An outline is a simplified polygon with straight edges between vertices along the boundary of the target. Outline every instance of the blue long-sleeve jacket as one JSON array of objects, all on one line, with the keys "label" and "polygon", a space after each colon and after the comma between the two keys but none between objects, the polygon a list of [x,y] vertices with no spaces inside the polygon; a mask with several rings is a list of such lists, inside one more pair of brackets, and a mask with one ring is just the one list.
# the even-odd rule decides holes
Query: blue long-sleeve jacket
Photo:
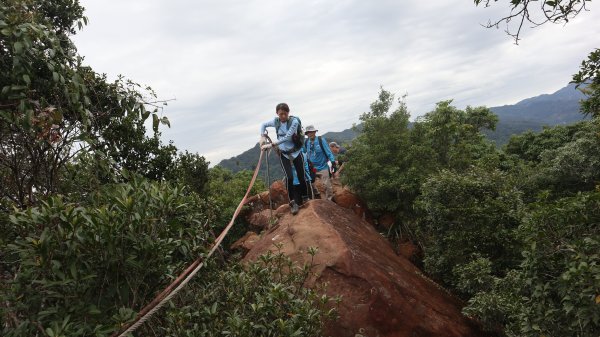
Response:
[{"label": "blue long-sleeve jacket", "polygon": [[[309,160],[313,163],[314,167],[319,171],[323,170],[328,168],[327,161],[335,162],[335,158],[329,147],[328,143],[324,137],[320,136],[315,138],[314,140],[306,139],[305,144],[305,151]],[[322,149],[319,143],[319,138],[323,145]],[[325,152],[322,151],[325,150]]]},{"label": "blue long-sleeve jacket", "polygon": [[[296,132],[299,125],[299,120],[293,116],[289,116],[292,120],[289,130],[287,127],[287,122],[281,123],[279,129],[277,133],[277,141],[274,141],[274,145],[278,145],[280,150],[285,153],[294,149],[294,144],[292,140],[292,137]],[[275,129],[277,116],[276,118],[266,122],[262,123],[260,130],[260,134],[263,135],[267,127],[274,127]],[[299,153],[300,153],[301,149],[288,154],[283,154],[290,158],[296,158]]]}]

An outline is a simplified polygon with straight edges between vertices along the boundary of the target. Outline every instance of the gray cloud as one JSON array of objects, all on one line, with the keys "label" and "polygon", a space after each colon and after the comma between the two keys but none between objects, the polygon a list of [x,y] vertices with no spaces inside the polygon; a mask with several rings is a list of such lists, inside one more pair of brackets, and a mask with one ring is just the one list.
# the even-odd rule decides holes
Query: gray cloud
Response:
[{"label": "gray cloud", "polygon": [[508,12],[500,3],[485,10],[465,1],[280,1],[160,1],[156,0],[102,1],[82,0],[91,23],[74,38],[80,52],[95,70],[114,76],[122,74],[140,83],[151,85],[163,99],[177,97],[164,111],[172,123],[172,129],[163,129],[164,139],[173,139],[178,148],[200,153],[214,163],[247,149],[257,141],[259,123],[274,116],[274,105],[286,101],[306,125],[315,123],[321,131],[339,131],[352,125],[376,96],[380,85],[399,94],[408,93],[408,105],[414,117],[427,112],[440,100],[453,99],[457,106],[510,104],[527,97],[556,90],[565,85],[589,52],[600,45],[600,11],[593,9],[564,26],[548,25],[525,31],[519,47],[500,30],[483,28],[479,25]]}]

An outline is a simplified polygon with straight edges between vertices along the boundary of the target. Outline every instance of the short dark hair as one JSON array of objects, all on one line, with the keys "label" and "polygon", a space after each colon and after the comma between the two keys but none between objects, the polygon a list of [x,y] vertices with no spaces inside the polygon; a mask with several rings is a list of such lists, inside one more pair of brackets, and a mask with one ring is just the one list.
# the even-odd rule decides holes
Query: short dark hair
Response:
[{"label": "short dark hair", "polygon": [[277,104],[276,108],[276,112],[280,110],[283,110],[289,113],[290,111],[289,106],[285,103],[281,103]]}]

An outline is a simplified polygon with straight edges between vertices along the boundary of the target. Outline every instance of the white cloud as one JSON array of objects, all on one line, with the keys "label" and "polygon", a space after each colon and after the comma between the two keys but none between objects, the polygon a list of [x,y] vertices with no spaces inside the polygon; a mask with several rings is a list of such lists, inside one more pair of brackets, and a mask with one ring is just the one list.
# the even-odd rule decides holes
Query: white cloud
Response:
[{"label": "white cloud", "polygon": [[114,77],[119,74],[153,87],[162,99],[176,98],[164,111],[172,123],[172,129],[163,129],[164,138],[174,140],[177,147],[202,154],[214,163],[245,151],[257,141],[259,123],[274,116],[274,105],[285,100],[306,124],[316,124],[321,131],[338,131],[350,127],[375,98],[380,85],[399,94],[408,93],[408,106],[415,116],[431,110],[437,101],[453,98],[457,106],[510,104],[527,97],[554,91],[565,85],[589,52],[600,45],[600,11],[593,10],[582,14],[565,26],[547,25],[532,30],[526,29],[519,47],[501,30],[483,28],[479,25],[508,12],[500,2],[485,10],[463,1],[287,1],[234,1],[82,0],[91,23],[74,38],[80,52],[94,69]]}]

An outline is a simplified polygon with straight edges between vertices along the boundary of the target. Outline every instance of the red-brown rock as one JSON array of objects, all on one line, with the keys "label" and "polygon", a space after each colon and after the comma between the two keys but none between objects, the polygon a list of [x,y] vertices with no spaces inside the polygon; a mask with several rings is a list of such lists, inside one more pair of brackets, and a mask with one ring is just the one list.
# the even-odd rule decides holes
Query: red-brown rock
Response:
[{"label": "red-brown rock", "polygon": [[390,213],[386,213],[384,214],[378,218],[378,225],[384,229],[388,230],[389,229],[394,225],[395,221],[395,217]]},{"label": "red-brown rock", "polygon": [[290,213],[291,208],[289,204],[285,204],[280,206],[275,210],[274,215],[276,218],[280,218],[286,214]]},{"label": "red-brown rock", "polygon": [[[289,200],[286,187],[282,180],[277,180],[271,184],[270,189],[271,196],[271,200],[273,204],[273,208],[276,209],[280,206],[289,203]],[[268,205],[268,194],[265,194],[264,203]]]},{"label": "red-brown rock", "polygon": [[243,253],[241,254],[245,254],[250,250],[251,250],[260,239],[259,235],[254,232],[247,232],[243,237],[239,239],[231,245],[231,249],[234,250],[239,250]]},{"label": "red-brown rock", "polygon": [[255,260],[268,250],[276,250],[275,243],[281,244],[281,251],[301,265],[311,260],[306,249],[316,246],[319,250],[315,257],[314,276],[307,281],[307,286],[328,283],[325,292],[331,296],[342,295],[342,301],[339,308],[340,319],[327,324],[324,335],[337,337],[353,336],[361,330],[363,335],[385,337],[432,336],[465,337],[484,336],[475,323],[461,314],[461,303],[447,293],[439,286],[424,276],[416,267],[403,257],[396,255],[390,244],[370,225],[345,209],[325,200],[312,200],[295,217],[286,212],[278,224],[262,237],[245,257],[245,261]]},{"label": "red-brown rock", "polygon": [[367,209],[366,205],[353,193],[349,189],[345,188],[341,188],[335,190],[333,201],[340,206],[344,208],[350,209],[357,215],[361,218],[364,218],[366,213]]},{"label": "red-brown rock", "polygon": [[246,218],[250,225],[258,229],[264,229],[269,227],[273,220],[270,218],[271,216],[275,217],[275,211],[267,209],[263,209],[262,211],[254,212],[249,214]]},{"label": "red-brown rock", "polygon": [[421,259],[422,257],[421,250],[418,246],[413,243],[409,241],[405,241],[398,244],[398,254],[402,256],[410,261],[414,263],[418,263]]}]

